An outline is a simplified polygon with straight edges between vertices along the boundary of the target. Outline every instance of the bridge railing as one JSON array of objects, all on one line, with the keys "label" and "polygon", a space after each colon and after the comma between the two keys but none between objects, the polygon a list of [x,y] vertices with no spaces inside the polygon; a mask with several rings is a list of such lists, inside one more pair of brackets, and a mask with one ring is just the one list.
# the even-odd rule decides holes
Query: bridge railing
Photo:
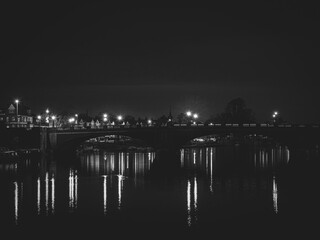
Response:
[{"label": "bridge railing", "polygon": [[200,123],[196,124],[174,123],[170,125],[142,125],[144,126],[136,125],[110,125],[95,127],[83,127],[79,126],[64,128],[54,128],[55,130],[60,131],[75,131],[92,130],[96,130],[119,129],[134,129],[141,128],[145,129],[150,128],[312,128],[317,129],[315,128],[320,128],[320,124],[279,124],[257,123],[244,123],[240,124],[234,123],[214,123],[204,124]]}]

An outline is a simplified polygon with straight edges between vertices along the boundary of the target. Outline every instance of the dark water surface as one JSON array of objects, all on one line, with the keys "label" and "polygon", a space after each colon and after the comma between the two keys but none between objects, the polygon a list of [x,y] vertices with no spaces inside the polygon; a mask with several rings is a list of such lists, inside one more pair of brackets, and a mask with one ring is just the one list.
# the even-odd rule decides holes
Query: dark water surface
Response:
[{"label": "dark water surface", "polygon": [[58,238],[88,237],[93,239],[113,237],[120,238],[152,238],[156,237],[167,238],[214,238],[218,236],[253,237],[259,239],[265,237],[272,238],[293,236],[299,233],[305,237],[316,232],[317,213],[316,208],[319,204],[317,196],[318,165],[311,165],[318,160],[317,156],[310,160],[310,154],[299,154],[283,146],[271,147],[218,146],[212,147],[185,148],[178,151],[167,151],[155,152],[142,150],[123,152],[114,152],[103,150],[82,152],[77,155],[61,155],[57,156],[41,155],[21,160],[16,163],[0,163],[0,192],[1,196],[0,207],[1,232],[7,232],[9,237],[0,239],[9,239],[16,236],[46,239],[51,237]]}]

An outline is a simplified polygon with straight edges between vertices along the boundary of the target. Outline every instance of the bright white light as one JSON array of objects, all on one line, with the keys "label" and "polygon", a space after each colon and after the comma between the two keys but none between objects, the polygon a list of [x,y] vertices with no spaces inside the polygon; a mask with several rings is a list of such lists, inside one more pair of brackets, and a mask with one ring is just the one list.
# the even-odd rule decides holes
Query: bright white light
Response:
[{"label": "bright white light", "polygon": [[153,122],[150,120],[148,120],[148,123],[151,124]]},{"label": "bright white light", "polygon": [[274,112],[274,115],[278,115],[278,112]]},{"label": "bright white light", "polygon": [[49,113],[49,109],[46,109],[46,113],[48,114]]},{"label": "bright white light", "polygon": [[56,119],[56,116],[53,116],[51,117],[53,121],[54,120]]},{"label": "bright white light", "polygon": [[116,118],[120,121],[122,120],[122,116],[120,115]]},{"label": "bright white light", "polygon": [[78,114],[75,114],[75,117],[78,117]]},{"label": "bright white light", "polygon": [[18,98],[17,100],[16,98],[15,103],[17,103],[18,105],[19,101]]},{"label": "bright white light", "polygon": [[192,115],[191,111],[187,111],[186,114],[187,116],[191,116]]},{"label": "bright white light", "polygon": [[107,118],[107,114],[105,112],[103,115],[104,118]]},{"label": "bright white light", "polygon": [[271,116],[274,118],[277,116],[274,114]]},{"label": "bright white light", "polygon": [[70,123],[74,122],[76,120],[73,118],[69,118],[68,122],[69,120],[69,124]]},{"label": "bright white light", "polygon": [[107,120],[106,116],[105,118],[104,116],[103,121],[106,122]]},{"label": "bright white light", "polygon": [[38,115],[37,118],[38,119],[40,120],[41,119],[41,115]]},{"label": "bright white light", "polygon": [[197,119],[198,118],[198,114],[194,113],[196,114],[193,114],[193,118]]}]

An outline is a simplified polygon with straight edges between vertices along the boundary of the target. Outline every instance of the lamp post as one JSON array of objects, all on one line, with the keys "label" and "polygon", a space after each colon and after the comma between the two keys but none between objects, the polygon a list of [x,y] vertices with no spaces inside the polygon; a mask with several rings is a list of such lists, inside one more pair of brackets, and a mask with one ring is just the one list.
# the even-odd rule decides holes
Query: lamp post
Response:
[{"label": "lamp post", "polygon": [[117,118],[119,122],[120,125],[123,118],[120,114]]},{"label": "lamp post", "polygon": [[193,114],[194,124],[198,123],[196,121],[198,118],[199,117],[197,113],[195,113]]},{"label": "lamp post", "polygon": [[38,115],[37,118],[39,122],[39,127],[41,127],[41,115]]},{"label": "lamp post", "polygon": [[56,117],[54,114],[51,118],[52,120],[52,127],[54,128],[55,127],[55,123]]},{"label": "lamp post", "polygon": [[77,126],[78,122],[78,114],[75,114],[75,123]]},{"label": "lamp post", "polygon": [[273,120],[273,123],[275,123],[277,119],[279,113],[276,111],[275,111],[272,116]]},{"label": "lamp post", "polygon": [[17,99],[15,100],[16,106],[16,110],[17,108],[16,115],[18,115],[18,108],[19,100]]}]

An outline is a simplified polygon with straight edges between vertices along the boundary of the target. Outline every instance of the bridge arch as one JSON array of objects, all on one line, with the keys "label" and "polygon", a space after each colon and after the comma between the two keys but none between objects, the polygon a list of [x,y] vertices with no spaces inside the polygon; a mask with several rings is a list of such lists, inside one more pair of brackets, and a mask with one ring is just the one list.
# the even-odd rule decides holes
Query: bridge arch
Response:
[{"label": "bridge arch", "polygon": [[272,128],[264,127],[228,127],[224,126],[220,127],[206,127],[155,127],[133,128],[92,129],[68,130],[61,131],[55,130],[48,130],[48,146],[53,149],[65,146],[73,146],[79,144],[87,139],[101,136],[112,135],[120,135],[142,140],[150,146],[156,148],[166,148],[177,149],[181,148],[184,144],[193,139],[205,136],[214,135],[226,135],[231,134],[237,137],[241,137],[254,134],[258,135],[267,136],[278,142],[282,145],[286,145],[290,148],[296,146],[311,146],[319,143],[320,129],[306,128],[308,129],[292,128],[280,128],[276,127]]},{"label": "bridge arch", "polygon": [[82,144],[87,140],[95,138],[103,137],[113,135],[121,136],[130,138],[142,143],[142,144],[146,146],[153,147],[152,142],[151,144],[148,140],[150,139],[143,137],[145,136],[140,136],[136,134],[128,132],[103,132],[105,131],[83,132],[79,133],[70,131],[68,132],[58,132],[50,133],[48,139],[48,143],[46,144],[50,149],[58,151],[69,149],[70,150],[74,150]]}]

